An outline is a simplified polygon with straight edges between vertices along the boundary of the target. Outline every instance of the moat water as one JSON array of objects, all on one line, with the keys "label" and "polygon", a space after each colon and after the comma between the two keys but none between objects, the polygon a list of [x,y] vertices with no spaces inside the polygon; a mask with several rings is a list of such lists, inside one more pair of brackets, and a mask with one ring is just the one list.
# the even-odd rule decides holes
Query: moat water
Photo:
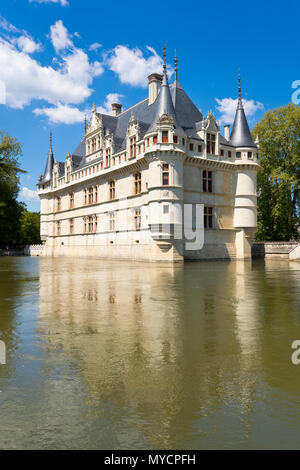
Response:
[{"label": "moat water", "polygon": [[273,260],[246,262],[192,262],[174,266],[168,265],[82,259],[13,258],[0,258],[0,340],[5,341],[7,350],[7,364],[0,367],[0,449],[205,449],[300,448],[300,365],[294,365],[291,360],[293,340],[300,339],[300,263]]}]

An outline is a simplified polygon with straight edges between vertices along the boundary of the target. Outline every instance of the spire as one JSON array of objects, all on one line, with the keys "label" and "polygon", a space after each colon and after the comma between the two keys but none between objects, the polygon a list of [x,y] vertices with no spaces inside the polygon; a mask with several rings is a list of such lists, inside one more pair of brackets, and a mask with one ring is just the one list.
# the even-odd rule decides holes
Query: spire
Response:
[{"label": "spire", "polygon": [[175,82],[177,82],[178,78],[178,65],[177,50],[175,49],[174,65],[175,73]]},{"label": "spire", "polygon": [[241,82],[240,71],[239,69],[238,82],[238,103],[233,126],[230,139],[233,146],[238,147],[256,147],[253,141],[249,128],[244,110],[241,92]]},{"label": "spire", "polygon": [[87,120],[86,115],[85,113],[84,120],[84,134],[86,134],[87,130]]},{"label": "spire", "polygon": [[160,93],[156,101],[157,103],[156,113],[155,114],[154,119],[148,130],[148,132],[155,130],[157,121],[162,115],[167,115],[173,118],[174,125],[177,129],[181,127],[177,123],[177,121],[174,107],[168,82],[166,62],[166,47],[164,44],[163,65],[163,76]]},{"label": "spire", "polygon": [[52,179],[52,175],[54,160],[52,145],[52,131],[50,131],[50,139],[48,155],[47,161],[43,178],[41,182],[45,183],[46,182],[50,181]]}]

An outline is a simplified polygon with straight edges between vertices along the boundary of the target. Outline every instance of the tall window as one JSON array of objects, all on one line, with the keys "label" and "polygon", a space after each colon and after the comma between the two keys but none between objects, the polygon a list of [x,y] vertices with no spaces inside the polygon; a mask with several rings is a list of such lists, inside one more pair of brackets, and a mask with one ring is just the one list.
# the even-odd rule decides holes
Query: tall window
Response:
[{"label": "tall window", "polygon": [[248,152],[247,157],[248,155],[248,159],[252,159],[253,155],[252,152]]},{"label": "tall window", "polygon": [[212,192],[212,173],[211,171],[203,170],[203,178],[202,176],[203,190],[205,192]]},{"label": "tall window", "polygon": [[153,135],[153,144],[157,144],[158,139],[156,134],[154,137]]},{"label": "tall window", "polygon": [[177,144],[178,142],[178,138],[175,134],[173,137],[173,143]]},{"label": "tall window", "polygon": [[232,154],[232,152],[230,151],[228,151],[228,158],[231,158]]},{"label": "tall window", "polygon": [[107,148],[106,151],[106,167],[110,167],[111,152],[111,148]]},{"label": "tall window", "polygon": [[115,231],[116,223],[115,216],[115,212],[110,212],[109,215],[109,227],[110,231]]},{"label": "tall window", "polygon": [[58,197],[56,199],[56,210],[59,211],[61,210],[61,199],[62,198]]},{"label": "tall window", "polygon": [[212,228],[213,226],[213,218],[212,207],[209,207],[205,206],[204,209],[204,228]]},{"label": "tall window", "polygon": [[110,200],[114,200],[115,198],[115,181],[110,181],[109,186],[109,196]]},{"label": "tall window", "polygon": [[84,205],[87,205],[87,189],[85,189],[84,192]]},{"label": "tall window", "polygon": [[136,208],[138,209],[135,209],[135,213],[134,217],[135,221],[135,230],[139,231],[141,228],[141,212],[140,208]]},{"label": "tall window", "polygon": [[94,229],[93,222],[93,218],[94,217],[90,216],[88,218],[88,231],[89,233],[93,233]]},{"label": "tall window", "polygon": [[61,225],[60,221],[57,221],[56,224],[56,234],[59,236],[61,232]]},{"label": "tall window", "polygon": [[97,203],[98,201],[98,188],[96,185],[94,188],[94,202]]},{"label": "tall window", "polygon": [[141,193],[141,173],[139,172],[137,174],[136,172],[134,176],[135,180],[134,185],[135,194],[137,194]]},{"label": "tall window", "polygon": [[210,154],[215,154],[215,146],[216,138],[215,134],[207,134],[207,153]]},{"label": "tall window", "polygon": [[69,195],[69,206],[71,210],[74,206],[74,194],[72,191]]},{"label": "tall window", "polygon": [[164,143],[168,143],[168,131],[162,131],[162,142]]},{"label": "tall window", "polygon": [[71,219],[70,220],[69,230],[70,234],[73,234],[74,230],[74,220],[73,218]]},{"label": "tall window", "polygon": [[162,185],[169,185],[169,164],[164,163],[162,166]]},{"label": "tall window", "polygon": [[88,203],[91,204],[93,203],[93,187],[89,187],[88,192]]},{"label": "tall window", "polygon": [[136,136],[130,138],[130,158],[132,158],[136,157]]},{"label": "tall window", "polygon": [[236,158],[241,158],[241,152],[236,152]]}]

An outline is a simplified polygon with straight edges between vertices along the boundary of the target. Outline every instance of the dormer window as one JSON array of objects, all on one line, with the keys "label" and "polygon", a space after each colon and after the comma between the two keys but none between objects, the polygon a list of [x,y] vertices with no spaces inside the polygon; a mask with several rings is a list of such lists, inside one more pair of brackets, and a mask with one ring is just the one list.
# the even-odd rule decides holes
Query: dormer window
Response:
[{"label": "dormer window", "polygon": [[210,154],[215,154],[215,148],[216,138],[215,134],[209,134],[208,132],[207,137],[207,153]]},{"label": "dormer window", "polygon": [[136,157],[136,136],[130,138],[130,158],[132,158]]},{"label": "dormer window", "polygon": [[168,131],[162,131],[162,142],[164,143],[168,143]]},{"label": "dormer window", "polygon": [[71,169],[68,165],[66,172],[66,183],[70,182]]},{"label": "dormer window", "polygon": [[108,147],[106,150],[106,168],[109,167],[110,167],[111,151],[110,147],[109,149]]}]

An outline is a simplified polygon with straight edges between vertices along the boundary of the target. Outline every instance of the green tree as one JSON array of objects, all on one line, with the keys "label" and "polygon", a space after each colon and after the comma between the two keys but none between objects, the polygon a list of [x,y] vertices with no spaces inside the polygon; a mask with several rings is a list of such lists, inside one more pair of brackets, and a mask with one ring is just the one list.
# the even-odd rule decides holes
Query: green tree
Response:
[{"label": "green tree", "polygon": [[258,194],[258,227],[256,235],[256,240],[271,240],[275,241],[295,239],[299,239],[299,192],[300,170],[300,107],[290,104],[267,112],[253,130],[253,135],[259,137],[261,169],[258,174],[257,182]]},{"label": "green tree", "polygon": [[16,139],[3,132],[0,132],[0,246],[15,246],[19,244],[20,238],[20,218],[25,208],[24,204],[17,201],[17,198],[19,190],[19,180],[18,173],[25,172],[18,167],[19,163],[18,158],[21,154],[21,147],[19,143]]},{"label": "green tree", "polygon": [[20,227],[21,235],[20,240],[22,244],[37,244],[41,243],[40,236],[40,214],[35,212],[30,212],[24,209],[20,222]]}]

